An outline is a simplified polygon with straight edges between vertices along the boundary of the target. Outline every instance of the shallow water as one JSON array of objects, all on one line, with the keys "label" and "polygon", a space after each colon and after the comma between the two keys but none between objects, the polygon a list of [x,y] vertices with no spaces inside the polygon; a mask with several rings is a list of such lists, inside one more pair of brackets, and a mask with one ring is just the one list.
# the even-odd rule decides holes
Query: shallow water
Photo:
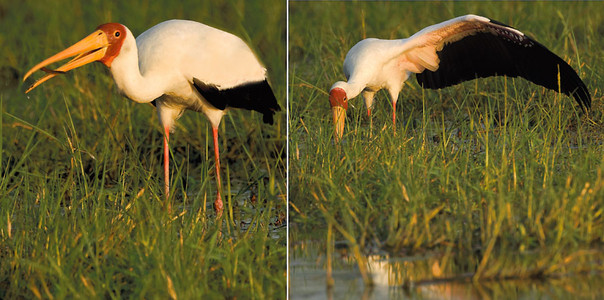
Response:
[{"label": "shallow water", "polygon": [[330,289],[326,289],[326,276],[324,255],[304,256],[299,251],[293,250],[290,257],[290,299],[604,299],[604,275],[596,274],[565,276],[540,280],[527,279],[482,281],[474,284],[469,273],[445,280],[432,280],[439,271],[437,264],[428,257],[390,258],[384,255],[376,255],[368,257],[368,265],[375,285],[371,288],[366,288],[354,259],[336,254],[333,265],[333,278],[336,284]]}]

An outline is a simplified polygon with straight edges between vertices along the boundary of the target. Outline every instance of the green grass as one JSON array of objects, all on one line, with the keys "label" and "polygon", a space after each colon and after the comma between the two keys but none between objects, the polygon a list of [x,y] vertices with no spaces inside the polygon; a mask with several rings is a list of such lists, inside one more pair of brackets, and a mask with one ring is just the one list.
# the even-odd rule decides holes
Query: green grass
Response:
[{"label": "green grass", "polygon": [[24,96],[24,91],[30,82],[20,83],[24,72],[42,60],[83,38],[104,22],[124,23],[136,35],[164,20],[178,18],[195,20],[236,34],[249,44],[267,67],[272,86],[281,106],[285,109],[285,3],[270,1],[228,1],[224,3],[188,1],[51,1],[43,4],[37,1],[0,1],[0,58],[1,150],[0,183],[0,298],[185,298],[285,298],[286,239],[285,234],[285,113],[278,113],[275,126],[264,125],[259,114],[243,111],[230,111],[219,128],[224,189],[226,194],[225,217],[218,224],[211,206],[215,196],[212,137],[209,124],[201,113],[185,112],[171,138],[172,162],[172,198],[176,213],[170,216],[163,208],[162,136],[155,110],[151,105],[137,104],[118,94],[108,70],[100,64],[92,64],[53,79]]},{"label": "green grass", "polygon": [[[604,7],[603,3],[515,2],[506,3],[452,2],[406,3],[292,2],[290,6],[290,230],[291,253],[304,254],[307,241],[319,239],[331,255],[334,239],[347,241],[362,270],[366,254],[384,251],[393,256],[423,255],[437,256],[442,273],[435,277],[448,277],[471,272],[473,279],[520,278],[603,271],[604,242],[604,123],[602,99]],[[392,132],[390,101],[385,91],[377,93],[371,129],[361,96],[350,101],[343,144],[336,146],[333,142],[333,126],[326,92],[335,81],[344,79],[342,64],[348,49],[364,37],[405,38],[427,26],[468,13],[483,15],[511,25],[531,36],[570,63],[584,80],[594,98],[590,115],[583,114],[572,99],[519,79],[509,78],[480,79],[441,90],[422,90],[412,76],[403,89],[397,105],[397,133]]]}]

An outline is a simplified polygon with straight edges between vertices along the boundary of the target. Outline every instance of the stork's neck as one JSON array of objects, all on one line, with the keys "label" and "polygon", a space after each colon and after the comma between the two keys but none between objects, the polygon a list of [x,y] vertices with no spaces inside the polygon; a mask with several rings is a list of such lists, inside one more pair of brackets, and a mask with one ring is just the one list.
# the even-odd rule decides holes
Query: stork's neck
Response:
[{"label": "stork's neck", "polygon": [[113,61],[110,68],[113,77],[118,87],[127,97],[136,102],[141,103],[148,103],[161,96],[164,92],[164,82],[157,76],[149,75],[145,76],[140,73],[138,52],[136,42],[131,32],[128,30],[127,35],[119,54]]},{"label": "stork's neck", "polygon": [[338,87],[343,89],[346,93],[347,98],[350,99],[354,98],[362,92],[366,85],[352,81],[348,82],[341,81],[337,81],[331,88],[332,89]]}]

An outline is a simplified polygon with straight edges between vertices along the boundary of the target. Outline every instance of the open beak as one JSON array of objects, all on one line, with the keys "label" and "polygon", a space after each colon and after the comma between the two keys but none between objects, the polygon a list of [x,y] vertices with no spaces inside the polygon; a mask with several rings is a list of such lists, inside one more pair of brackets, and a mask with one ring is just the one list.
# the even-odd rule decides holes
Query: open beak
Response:
[{"label": "open beak", "polygon": [[340,141],[343,135],[344,126],[345,124],[346,114],[346,110],[344,107],[340,106],[333,106],[332,109],[333,119],[334,123],[334,127],[335,141],[338,142]]},{"label": "open beak", "polygon": [[[37,70],[41,70],[47,73],[46,75],[38,80],[24,92],[27,93],[42,83],[55,76],[84,65],[101,59],[105,56],[109,44],[107,37],[103,31],[97,30],[85,38],[68,48],[41,62],[27,72],[22,80],[24,81]],[[46,66],[55,62],[66,59],[75,55],[76,57],[55,70],[48,69]]]}]

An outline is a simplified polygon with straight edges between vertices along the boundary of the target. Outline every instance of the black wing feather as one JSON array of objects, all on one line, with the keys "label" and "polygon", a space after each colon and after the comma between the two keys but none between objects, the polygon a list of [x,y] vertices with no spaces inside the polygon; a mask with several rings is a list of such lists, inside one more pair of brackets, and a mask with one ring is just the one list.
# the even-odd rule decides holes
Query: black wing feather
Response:
[{"label": "black wing feather", "polygon": [[[555,91],[559,91],[574,98],[583,109],[589,109],[591,105],[591,97],[587,88],[575,71],[559,57],[537,42],[523,35],[497,26],[497,30],[478,32],[454,42],[445,45],[442,50],[437,52],[440,62],[438,70],[434,72],[427,70],[416,75],[417,82],[425,88],[436,89],[442,88],[478,78],[500,75],[524,78],[534,83]],[[497,21],[490,21],[495,24],[510,27]]]},{"label": "black wing feather", "polygon": [[274,113],[281,110],[270,86],[266,80],[257,82],[252,82],[226,89],[221,89],[215,85],[205,83],[194,77],[193,82],[196,89],[209,103],[218,109],[223,110],[228,107],[239,108],[256,111],[262,113],[264,122],[270,124],[274,124],[273,117]]}]

